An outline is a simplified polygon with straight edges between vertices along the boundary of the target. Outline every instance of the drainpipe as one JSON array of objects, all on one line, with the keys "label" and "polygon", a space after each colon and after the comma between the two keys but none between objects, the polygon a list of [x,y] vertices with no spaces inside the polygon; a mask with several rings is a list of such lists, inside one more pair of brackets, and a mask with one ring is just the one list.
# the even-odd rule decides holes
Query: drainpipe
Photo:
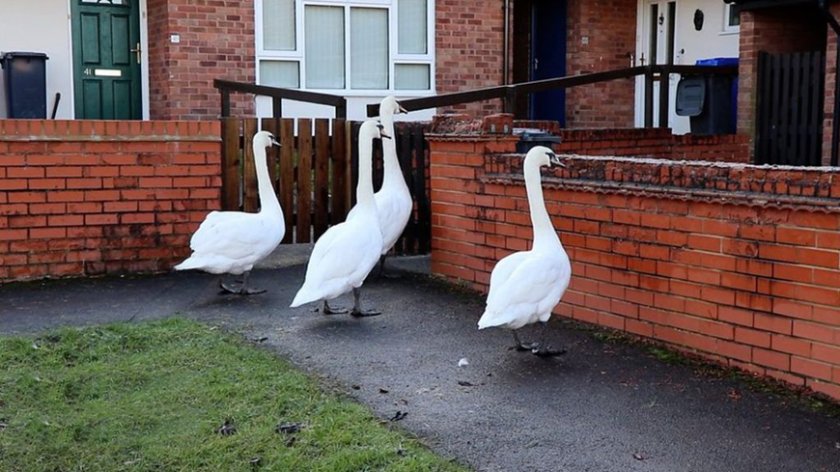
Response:
[{"label": "drainpipe", "polygon": [[830,162],[830,166],[838,166],[838,146],[840,143],[840,24],[830,11],[827,4],[826,0],[818,0],[818,4],[824,15],[826,21],[831,27],[835,34],[835,74],[834,103],[832,121],[832,136]]},{"label": "drainpipe", "polygon": [[509,49],[510,39],[510,0],[504,0],[504,22],[503,45],[503,72],[502,85],[508,85],[509,65],[509,57],[510,53]]}]

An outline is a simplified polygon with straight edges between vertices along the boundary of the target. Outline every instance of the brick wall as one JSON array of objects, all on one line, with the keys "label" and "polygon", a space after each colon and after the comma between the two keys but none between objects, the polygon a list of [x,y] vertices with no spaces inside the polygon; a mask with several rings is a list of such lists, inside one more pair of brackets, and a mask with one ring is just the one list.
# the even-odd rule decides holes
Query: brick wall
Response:
[{"label": "brick wall", "polygon": [[[435,4],[436,85],[438,94],[449,93],[502,85],[504,14],[502,2],[469,2],[462,0],[437,0]],[[474,113],[489,113],[498,112],[502,107],[499,99],[462,105],[438,110],[442,112],[449,110],[464,110]]]},{"label": "brick wall", "polygon": [[[550,215],[573,263],[573,280],[555,314],[614,328],[700,354],[716,362],[772,377],[840,399],[840,194],[840,170],[758,167],[741,164],[710,164],[612,157],[572,156],[564,170],[544,171],[544,187]],[[431,154],[432,272],[468,283],[480,290],[485,289],[496,261],[513,251],[528,249],[532,236],[521,170],[521,155],[510,155],[517,141],[511,136],[474,136],[430,135]]]},{"label": "brick wall", "polygon": [[[826,72],[825,76],[823,138],[822,153],[822,161],[823,165],[830,165],[831,163],[833,122],[834,112],[837,60],[837,36],[832,28],[827,28],[825,41],[826,63],[825,68]],[[840,17],[840,4],[835,4],[830,7],[831,11],[835,18]]]},{"label": "brick wall", "polygon": [[[218,118],[220,111],[220,95],[212,85],[213,79],[218,78],[251,83],[255,83],[254,2],[207,0],[192,1],[184,0],[148,0],[150,107],[150,118],[160,120],[200,120]],[[235,93],[232,97],[232,114],[237,115],[254,115],[253,96]],[[175,44],[170,41],[171,34],[180,34],[180,42]]]},{"label": "brick wall", "polygon": [[208,211],[219,207],[221,151],[219,123],[215,122],[155,122],[0,120],[0,278],[0,282],[55,277],[165,271],[189,253],[189,237]]},{"label": "brick wall", "polygon": [[[630,58],[636,47],[636,16],[637,2],[633,0],[600,0],[596,1],[570,0],[568,4],[567,76],[630,67]],[[611,128],[632,127],[634,123],[634,79],[622,79],[607,82],[568,89],[566,110],[567,126],[571,128]]]}]

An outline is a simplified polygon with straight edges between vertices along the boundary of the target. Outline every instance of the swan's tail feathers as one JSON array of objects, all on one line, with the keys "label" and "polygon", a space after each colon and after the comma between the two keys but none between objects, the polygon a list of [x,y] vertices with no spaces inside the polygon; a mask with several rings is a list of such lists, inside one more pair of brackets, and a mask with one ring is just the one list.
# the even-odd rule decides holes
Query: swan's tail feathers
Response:
[{"label": "swan's tail feathers", "polygon": [[478,330],[483,329],[491,327],[495,327],[504,324],[507,320],[502,320],[495,312],[485,311],[481,317],[478,322]]},{"label": "swan's tail feathers", "polygon": [[317,295],[312,293],[308,288],[304,286],[297,293],[290,305],[291,309],[308,303],[317,301],[321,299],[321,297]]},{"label": "swan's tail feathers", "polygon": [[174,270],[179,270],[177,271],[185,270],[196,269],[201,267],[201,265],[198,261],[191,257],[178,264],[174,266]]}]

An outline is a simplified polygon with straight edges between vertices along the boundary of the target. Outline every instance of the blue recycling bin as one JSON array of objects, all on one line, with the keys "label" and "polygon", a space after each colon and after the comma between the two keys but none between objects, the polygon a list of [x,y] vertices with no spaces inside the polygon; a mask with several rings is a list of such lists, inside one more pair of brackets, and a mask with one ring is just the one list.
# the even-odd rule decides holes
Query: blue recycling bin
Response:
[{"label": "blue recycling bin", "polygon": [[[737,116],[737,76],[704,75],[696,75],[682,77],[677,88],[676,111],[679,116],[690,116],[691,133],[701,135],[732,134],[736,132]],[[697,66],[738,66],[738,58],[720,58],[702,59],[695,62]]]},{"label": "blue recycling bin", "polygon": [[47,117],[46,93],[46,65],[47,55],[43,53],[31,52],[6,52],[0,58],[0,67],[2,65],[8,118],[16,118],[43,119]]}]

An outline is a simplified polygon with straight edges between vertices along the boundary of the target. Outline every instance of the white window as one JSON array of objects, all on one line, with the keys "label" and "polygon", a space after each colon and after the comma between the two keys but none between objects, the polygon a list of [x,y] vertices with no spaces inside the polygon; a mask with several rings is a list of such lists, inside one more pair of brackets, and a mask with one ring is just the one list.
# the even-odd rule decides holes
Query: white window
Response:
[{"label": "white window", "polygon": [[354,92],[377,93],[396,90],[421,92],[433,90],[434,56],[433,0],[256,0],[256,42],[258,82],[263,85],[349,94]]},{"label": "white window", "polygon": [[737,10],[733,6],[732,4],[725,4],[723,19],[724,19],[723,32],[738,32],[740,28],[740,17]]}]

